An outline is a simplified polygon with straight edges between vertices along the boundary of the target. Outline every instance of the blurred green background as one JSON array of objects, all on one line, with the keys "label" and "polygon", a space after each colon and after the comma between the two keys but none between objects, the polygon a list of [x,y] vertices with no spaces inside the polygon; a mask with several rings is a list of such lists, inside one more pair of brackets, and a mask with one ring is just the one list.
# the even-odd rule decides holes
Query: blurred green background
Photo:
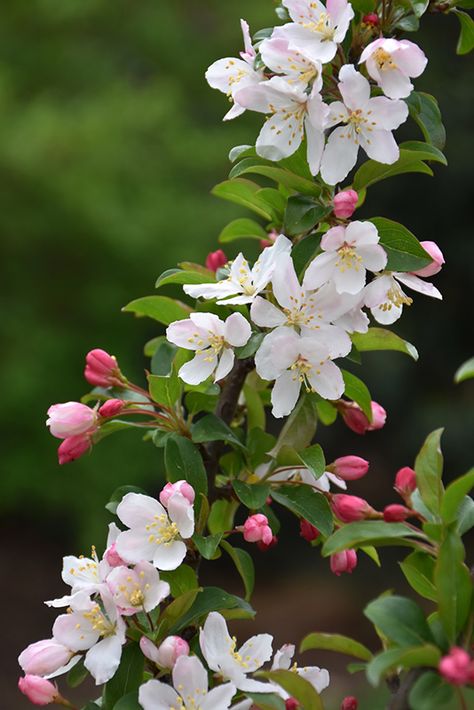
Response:
[{"label": "blurred green background", "polygon": [[[41,606],[43,599],[64,593],[59,575],[61,554],[86,552],[91,542],[101,547],[108,515],[103,506],[114,487],[127,483],[154,487],[162,474],[159,453],[133,433],[109,437],[86,458],[61,468],[56,459],[57,443],[45,429],[46,410],[51,403],[79,399],[87,390],[82,375],[84,356],[92,347],[101,347],[117,355],[123,370],[138,382],[143,378],[143,342],[157,334],[156,324],[121,313],[120,308],[135,297],[152,293],[155,276],[181,259],[203,261],[223,225],[245,211],[211,197],[208,190],[228,174],[228,149],[255,139],[262,118],[251,114],[227,125],[219,121],[227,109],[225,97],[209,88],[202,77],[210,62],[241,49],[239,17],[246,17],[253,31],[276,23],[271,1],[115,0],[3,0],[0,27],[0,231],[2,250],[2,407],[1,550],[3,569],[8,569],[5,641],[9,659],[2,667],[0,694],[7,709],[28,707],[16,690],[16,653],[29,642],[47,636],[53,615]],[[417,365],[397,354],[367,357],[361,371],[374,395],[390,412],[385,430],[362,439],[339,424],[320,433],[328,458],[352,452],[371,459],[372,473],[352,489],[381,505],[391,501],[390,484],[398,466],[410,464],[425,435],[434,427],[446,425],[444,440],[448,478],[463,473],[473,461],[472,385],[453,386],[453,370],[472,353],[471,281],[474,252],[472,237],[472,61],[455,55],[457,23],[454,17],[429,16],[416,38],[431,60],[416,88],[438,95],[448,133],[448,168],[436,167],[436,177],[402,176],[372,188],[360,216],[384,215],[407,225],[420,238],[439,242],[448,264],[436,282],[446,298],[441,304],[419,297],[394,330],[416,344],[422,357]],[[256,608],[262,612],[254,626],[275,631],[278,641],[298,641],[306,631],[319,629],[361,634],[369,643],[373,640],[360,616],[360,604],[393,582],[396,566],[392,552],[382,573],[365,560],[350,580],[332,578],[325,563],[299,539],[293,522],[287,522],[279,547],[259,560],[265,571],[257,585]],[[332,710],[358,681],[337,675],[343,667],[330,656],[319,657],[337,677]],[[409,123],[399,137],[419,138],[416,126]],[[363,703],[362,709],[384,707],[374,698]]]}]

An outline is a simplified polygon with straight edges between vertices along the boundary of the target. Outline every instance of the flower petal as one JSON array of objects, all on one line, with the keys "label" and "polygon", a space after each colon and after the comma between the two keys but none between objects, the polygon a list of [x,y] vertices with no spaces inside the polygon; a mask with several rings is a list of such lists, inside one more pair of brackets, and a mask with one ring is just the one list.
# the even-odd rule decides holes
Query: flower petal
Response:
[{"label": "flower petal", "polygon": [[182,538],[186,539],[192,537],[194,530],[194,510],[193,506],[181,493],[177,492],[172,495],[168,502],[168,510],[169,516],[172,522],[176,523],[179,532]]},{"label": "flower petal", "polygon": [[89,671],[96,681],[96,685],[100,685],[105,683],[113,677],[120,663],[122,651],[122,645],[117,636],[109,636],[100,641],[87,652],[84,661],[84,665]]},{"label": "flower petal", "polygon": [[260,327],[271,328],[275,328],[282,325],[286,322],[286,318],[282,311],[273,304],[260,296],[257,296],[251,307],[250,312],[251,318],[254,323]]},{"label": "flower petal", "polygon": [[280,418],[289,415],[295,406],[300,392],[301,384],[297,374],[290,371],[286,371],[276,379],[271,396],[271,401],[273,406],[272,413],[275,418]]},{"label": "flower petal", "polygon": [[330,185],[334,185],[345,178],[356,163],[359,146],[354,140],[349,128],[345,127],[337,127],[329,136],[323,155],[321,163],[321,175],[324,181]]},{"label": "flower petal", "polygon": [[129,527],[139,526],[144,528],[146,520],[152,520],[156,514],[159,516],[167,512],[156,499],[146,495],[132,492],[125,495],[117,507],[116,513],[118,517],[123,523]]},{"label": "flower petal", "polygon": [[230,372],[234,364],[235,358],[234,352],[230,349],[224,349],[221,356],[220,356],[218,365],[215,372],[214,381],[218,382],[227,376]]},{"label": "flower petal", "polygon": [[328,360],[322,364],[315,362],[313,368],[308,374],[308,380],[316,392],[325,399],[334,400],[339,399],[342,395],[344,391],[344,383],[341,371],[332,361]]},{"label": "flower petal", "polygon": [[179,377],[188,384],[195,385],[202,383],[213,373],[217,365],[217,358],[214,351],[210,348],[196,354],[194,358],[189,362],[185,363],[179,370]]},{"label": "flower petal", "polygon": [[249,340],[251,333],[251,328],[247,319],[241,313],[234,313],[229,316],[225,322],[224,329],[224,337],[226,342],[235,347],[244,346]]},{"label": "flower petal", "polygon": [[174,542],[157,545],[155,551],[153,558],[153,563],[158,569],[166,571],[174,570],[181,564],[185,557],[186,553],[186,546],[183,541],[175,540]]},{"label": "flower petal", "polygon": [[169,685],[157,680],[150,680],[141,686],[139,690],[139,702],[143,710],[170,710],[171,707],[178,707],[178,695],[174,689]]}]

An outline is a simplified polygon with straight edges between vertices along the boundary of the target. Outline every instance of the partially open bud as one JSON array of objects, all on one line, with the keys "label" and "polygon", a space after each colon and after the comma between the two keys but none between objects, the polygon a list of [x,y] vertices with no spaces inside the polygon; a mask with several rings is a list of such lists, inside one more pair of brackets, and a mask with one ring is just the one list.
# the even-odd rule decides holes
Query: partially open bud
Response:
[{"label": "partially open bud", "polygon": [[226,255],[223,250],[220,249],[215,251],[208,254],[205,264],[208,269],[214,272],[218,272],[216,271],[223,266],[228,263],[228,259]]},{"label": "partially open bud", "polygon": [[362,19],[362,23],[367,26],[370,26],[375,27],[379,25],[379,18],[377,14],[375,13],[367,13],[369,14],[364,15]]},{"label": "partially open bud", "polygon": [[53,639],[46,639],[31,644],[22,652],[18,658],[19,665],[27,675],[42,676],[49,675],[68,664],[74,653],[67,648]]},{"label": "partially open bud", "polygon": [[355,496],[344,494],[337,494],[332,496],[331,503],[333,511],[337,518],[343,522],[348,523],[363,520],[377,516],[376,512],[365,499]]},{"label": "partially open bud", "polygon": [[159,494],[159,500],[164,507],[167,507],[170,499],[174,494],[179,493],[191,504],[193,504],[195,499],[195,492],[192,486],[184,480],[180,480],[173,483],[167,483]]},{"label": "partially open bud", "polygon": [[338,457],[327,469],[344,480],[349,481],[360,479],[368,472],[369,466],[369,462],[359,456],[349,455],[348,456]]},{"label": "partially open bud", "polygon": [[88,383],[94,386],[107,388],[113,386],[123,386],[124,380],[119,368],[115,357],[110,355],[105,351],[101,349],[94,349],[86,355],[86,366],[84,372],[84,376]]},{"label": "partially open bud", "polygon": [[400,469],[396,475],[394,489],[403,497],[410,496],[415,490],[417,486],[415,470],[407,466]]},{"label": "partially open bud", "polygon": [[464,685],[470,681],[472,672],[471,665],[471,660],[469,655],[463,648],[457,647],[452,647],[449,653],[440,660],[438,668],[440,675],[449,683],[455,685]]},{"label": "partially open bud", "polygon": [[386,417],[386,412],[384,408],[373,400],[371,404],[372,416],[372,422],[370,422],[358,404],[354,402],[346,402],[342,401],[338,403],[338,409],[342,416],[346,425],[354,432],[360,434],[364,434],[368,431],[372,431],[380,429],[385,425]]},{"label": "partially open bud", "polygon": [[107,418],[115,416],[123,410],[125,405],[123,400],[117,399],[109,399],[99,408],[98,412],[101,417]]},{"label": "partially open bud", "polygon": [[423,277],[430,277],[440,272],[445,260],[443,254],[437,244],[432,241],[423,241],[419,243],[432,258],[432,262],[421,269],[411,272],[416,275]]},{"label": "partially open bud", "polygon": [[398,504],[392,504],[385,507],[383,513],[383,517],[385,522],[402,522],[406,520],[413,515],[413,511],[406,507],[402,505]]},{"label": "partially open bud", "polygon": [[84,435],[72,436],[65,439],[58,448],[58,460],[60,465],[69,463],[79,458],[87,452],[88,452],[91,447],[91,437],[87,434]]},{"label": "partially open bud", "polygon": [[178,636],[169,636],[161,643],[156,652],[156,662],[160,667],[169,669],[171,670],[180,656],[189,655],[190,649],[189,645],[185,640]]},{"label": "partially open bud", "polygon": [[334,215],[338,218],[350,218],[355,211],[358,200],[358,193],[351,189],[339,192],[335,195],[333,200],[334,210],[333,208]]},{"label": "partially open bud", "polygon": [[266,516],[262,514],[256,514],[248,517],[245,522],[242,529],[244,539],[248,542],[257,542],[262,541],[265,545],[269,545],[273,539],[273,534],[268,522],[268,520]]},{"label": "partially open bud", "polygon": [[272,539],[267,543],[263,542],[263,540],[261,540],[256,543],[259,550],[263,552],[265,552],[274,547],[278,544],[278,538],[276,535],[272,535]]},{"label": "partially open bud", "polygon": [[358,701],[356,697],[352,696],[346,696],[343,700],[341,706],[341,710],[357,710],[358,708]]},{"label": "partially open bud", "polygon": [[97,427],[97,414],[95,410],[79,402],[67,402],[53,405],[47,410],[48,418],[45,424],[50,428],[50,432],[55,438],[63,439],[94,431]]},{"label": "partially open bud", "polygon": [[19,690],[34,704],[40,706],[44,706],[55,702],[59,695],[56,685],[42,677],[33,675],[25,675],[24,677],[20,677],[18,683]]},{"label": "partially open bud", "polygon": [[304,538],[307,542],[311,542],[319,537],[320,533],[319,530],[308,521],[304,519],[300,519],[300,536]]},{"label": "partially open bud", "polygon": [[347,573],[351,574],[357,565],[357,554],[355,550],[350,549],[331,555],[330,560],[330,567],[332,572],[337,576],[339,576],[343,573]]}]

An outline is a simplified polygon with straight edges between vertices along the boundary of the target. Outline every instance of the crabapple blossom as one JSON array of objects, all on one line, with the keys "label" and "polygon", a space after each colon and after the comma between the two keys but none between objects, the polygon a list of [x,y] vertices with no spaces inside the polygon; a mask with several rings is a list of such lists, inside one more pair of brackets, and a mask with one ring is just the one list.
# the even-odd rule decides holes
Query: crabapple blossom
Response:
[{"label": "crabapple blossom", "polygon": [[183,540],[191,537],[194,531],[194,511],[188,500],[179,493],[175,493],[168,501],[168,511],[155,499],[143,494],[127,493],[118,506],[116,513],[120,520],[130,529],[120,533],[116,541],[116,549],[119,555],[128,563],[138,563],[144,560],[152,562],[157,569],[168,570],[176,569],[184,559],[186,552],[186,546]]},{"label": "crabapple blossom", "polygon": [[57,451],[59,464],[62,465],[69,463],[79,458],[90,450],[92,443],[91,438],[89,434],[78,434],[80,435],[71,436],[64,439],[59,446]]},{"label": "crabapple blossom", "polygon": [[337,476],[347,481],[357,480],[363,477],[368,472],[369,466],[369,462],[362,458],[354,455],[350,455],[348,456],[343,456],[336,459],[329,468]]},{"label": "crabapple blossom", "polygon": [[338,218],[342,218],[346,219],[352,216],[355,210],[359,198],[358,194],[355,190],[349,189],[338,192],[333,199],[334,210],[333,208],[334,215]]},{"label": "crabapple blossom", "polygon": [[319,171],[324,145],[324,130],[329,113],[329,108],[323,101],[319,92],[321,87],[321,79],[317,77],[309,95],[301,87],[290,84],[282,77],[276,76],[265,82],[240,89],[236,95],[240,104],[251,110],[269,115],[257,139],[255,147],[258,155],[272,161],[279,161],[291,155],[297,150],[306,134],[308,164],[312,174],[316,175]]},{"label": "crabapple blossom", "polygon": [[56,639],[52,638],[39,641],[29,645],[18,657],[18,661],[20,666],[26,675],[41,676],[50,676],[66,672],[79,658],[77,656],[73,663],[74,652],[68,647],[58,642]]},{"label": "crabapple blossom", "polygon": [[355,550],[350,549],[330,555],[330,569],[336,576],[340,576],[343,573],[347,573],[351,574],[357,565],[357,554]]},{"label": "crabapple blossom", "polygon": [[154,566],[148,562],[142,561],[132,569],[125,566],[119,566],[114,568],[107,577],[107,583],[114,601],[122,615],[128,616],[133,615],[140,611],[149,612],[156,608],[170,593],[169,583],[161,580],[158,572]]},{"label": "crabapple blossom", "polygon": [[300,519],[300,536],[308,542],[311,542],[317,539],[320,535],[320,531],[308,521],[305,519]]},{"label": "crabapple blossom", "polygon": [[44,706],[56,702],[59,695],[57,687],[48,680],[39,676],[31,675],[26,675],[23,677],[19,677],[18,686],[21,692],[34,704],[40,706]]},{"label": "crabapple blossom", "polygon": [[156,647],[154,643],[146,637],[142,637],[140,641],[140,647],[145,656],[162,668],[172,669],[180,656],[189,655],[190,649],[189,644],[182,638],[178,636],[169,636],[163,640],[159,647]]},{"label": "crabapple blossom", "polygon": [[225,279],[213,283],[183,286],[184,292],[194,298],[219,299],[216,303],[225,305],[230,304],[244,304],[251,303],[259,293],[267,287],[274,273],[276,259],[280,254],[291,250],[292,242],[283,235],[279,235],[271,246],[266,247],[262,252],[252,268],[251,268],[241,252],[230,264],[229,276]]},{"label": "crabapple blossom", "polygon": [[[274,37],[263,40],[259,47],[259,51],[263,61],[268,68],[274,73],[283,75],[286,82],[291,85],[295,85],[305,90],[309,84],[320,78],[322,68],[321,61],[313,61],[297,51],[290,49],[288,42],[284,37]],[[321,87],[318,82],[319,91]]]},{"label": "crabapple blossom", "polygon": [[331,505],[334,513],[342,522],[347,523],[353,522],[370,518],[376,516],[376,511],[372,508],[366,500],[357,496],[342,494],[334,494],[331,500]]},{"label": "crabapple blossom", "polygon": [[150,680],[141,686],[139,690],[139,703],[144,710],[171,710],[175,709],[186,710],[227,710],[237,689],[233,683],[224,683],[208,691],[208,677],[207,672],[199,658],[195,656],[180,656],[175,663],[172,674],[173,687],[158,680]]},{"label": "crabapple blossom", "polygon": [[413,511],[406,507],[402,505],[398,504],[390,504],[384,508],[383,513],[383,518],[385,522],[403,522],[408,518],[413,515]]},{"label": "crabapple blossom", "polygon": [[220,249],[215,251],[208,254],[205,264],[208,269],[215,272],[221,267],[225,265],[228,261],[227,257],[222,249]]},{"label": "crabapple blossom", "polygon": [[432,241],[421,241],[420,244],[432,259],[432,262],[426,266],[418,270],[412,272],[414,275],[422,277],[429,277],[435,275],[440,272],[445,261],[443,254],[437,244]]},{"label": "crabapple blossom", "polygon": [[321,240],[321,248],[323,252],[312,261],[305,274],[305,284],[310,288],[317,288],[329,281],[333,281],[337,293],[359,294],[365,286],[367,270],[374,272],[382,271],[387,262],[387,254],[379,242],[379,236],[377,228],[370,222],[354,221],[346,226],[338,225],[328,230]]},{"label": "crabapple blossom", "polygon": [[240,690],[252,692],[266,692],[272,687],[268,684],[247,678],[247,674],[256,671],[267,661],[272,657],[272,636],[265,634],[253,636],[236,651],[236,638],[230,636],[223,616],[217,612],[211,612],[208,616],[203,627],[200,631],[200,646],[204,657],[210,669],[222,676],[225,680],[229,680]]},{"label": "crabapple blossom", "polygon": [[231,120],[242,114],[245,110],[236,97],[238,90],[247,85],[257,84],[266,79],[263,71],[254,69],[254,62],[256,54],[251,42],[248,23],[241,19],[241,26],[244,42],[244,52],[240,53],[241,58],[227,57],[218,60],[211,65],[206,72],[205,77],[211,88],[216,89],[227,95],[233,106],[224,117],[224,120]]},{"label": "crabapple blossom", "polygon": [[167,329],[166,334],[169,341],[183,348],[195,351],[195,355],[193,359],[182,366],[179,371],[179,377],[188,384],[196,385],[204,381],[213,373],[215,382],[221,380],[228,375],[234,364],[235,356],[232,348],[245,345],[251,336],[251,327],[248,321],[239,313],[233,313],[224,322],[213,313],[192,313],[189,319],[172,322]]},{"label": "crabapple blossom", "polygon": [[268,523],[268,518],[264,515],[259,513],[249,516],[246,520],[242,528],[243,535],[245,540],[252,543],[262,541],[265,545],[269,545],[272,541],[273,535],[272,531]]},{"label": "crabapple blossom", "polygon": [[385,325],[394,323],[402,315],[403,305],[409,306],[413,303],[413,299],[405,294],[400,284],[408,287],[413,290],[433,298],[442,300],[442,295],[434,285],[425,281],[414,274],[398,272],[392,272],[383,274],[377,277],[367,286],[364,297],[366,306],[370,308],[372,314],[376,321]]},{"label": "crabapple blossom", "polygon": [[381,405],[374,401],[371,402],[372,421],[370,421],[357,403],[351,402],[339,401],[337,407],[343,418],[346,425],[353,431],[358,434],[364,434],[368,431],[374,431],[382,428],[385,424],[387,414],[385,410]]},{"label": "crabapple blossom", "polygon": [[301,52],[314,61],[319,61],[326,63],[332,60],[336,53],[338,44],[342,42],[348,30],[350,22],[354,16],[354,12],[350,3],[345,0],[327,0],[326,7],[318,0],[283,0],[282,5],[286,7],[293,22],[286,24],[281,27],[275,28],[273,36],[286,38],[292,48]]},{"label": "crabapple blossom", "polygon": [[382,89],[385,95],[392,99],[402,99],[408,97],[413,88],[410,78],[416,78],[422,74],[427,64],[427,58],[421,49],[411,41],[380,37],[369,44],[362,52],[359,63],[365,63],[369,75]]},{"label": "crabapple blossom", "polygon": [[[292,660],[295,652],[295,646],[291,644],[286,644],[275,653],[272,665],[272,670],[291,670],[309,682],[319,694],[329,686],[330,680],[329,672],[325,669],[317,667],[305,667],[301,668],[296,665],[296,663],[292,664]],[[279,686],[274,685],[274,692],[278,693],[285,700],[289,698],[289,694]]]},{"label": "crabapple blossom", "polygon": [[441,676],[449,683],[453,685],[463,685],[474,680],[474,663],[467,652],[462,647],[452,647],[447,655],[443,656],[439,662],[438,669]]},{"label": "crabapple blossom", "polygon": [[107,418],[115,416],[123,410],[125,406],[123,400],[117,399],[109,399],[99,408],[98,412],[101,417]]},{"label": "crabapple blossom", "polygon": [[65,439],[94,431],[97,427],[97,412],[89,407],[78,402],[67,402],[53,405],[47,410],[48,417],[46,424],[50,429],[50,433],[55,437],[61,439]]},{"label": "crabapple blossom", "polygon": [[399,149],[391,132],[397,128],[408,118],[408,108],[405,102],[380,96],[370,98],[370,85],[367,79],[354,69],[354,65],[344,65],[339,72],[339,90],[344,102],[336,101],[330,104],[330,113],[327,126],[335,126],[340,123],[345,124],[334,129],[328,139],[321,162],[321,175],[324,181],[333,186],[344,179],[356,163],[360,146],[371,159],[387,164],[395,163],[399,156]]},{"label": "crabapple blossom", "polygon": [[84,376],[88,383],[96,387],[103,387],[107,388],[113,386],[121,386],[124,382],[124,378],[120,371],[116,358],[110,355],[105,351],[101,349],[94,349],[86,355],[86,364],[84,372]]},{"label": "crabapple blossom", "polygon": [[400,469],[396,474],[394,488],[402,497],[409,496],[414,492],[417,487],[416,472],[410,467],[407,466]]},{"label": "crabapple blossom", "polygon": [[186,480],[179,480],[173,483],[168,482],[159,494],[159,499],[162,505],[166,508],[170,499],[174,494],[179,493],[192,505],[195,499],[195,492],[192,486]]}]

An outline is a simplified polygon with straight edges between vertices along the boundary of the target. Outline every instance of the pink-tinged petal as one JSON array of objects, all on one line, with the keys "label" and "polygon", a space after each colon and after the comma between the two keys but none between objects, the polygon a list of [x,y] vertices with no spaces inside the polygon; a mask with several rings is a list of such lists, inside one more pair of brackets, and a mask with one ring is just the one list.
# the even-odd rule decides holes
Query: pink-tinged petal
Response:
[{"label": "pink-tinged petal", "polygon": [[408,40],[401,40],[399,43],[399,47],[394,53],[394,58],[401,71],[411,77],[416,78],[421,75],[426,67],[428,61],[423,51],[415,44]]},{"label": "pink-tinged petal", "polygon": [[312,370],[308,374],[308,379],[312,387],[319,395],[325,399],[334,400],[339,399],[342,395],[344,391],[344,383],[341,371],[332,361],[328,360],[322,364],[314,362]]},{"label": "pink-tinged petal", "polygon": [[245,345],[248,341],[251,335],[251,328],[247,319],[241,313],[234,313],[229,316],[225,322],[224,331],[224,335],[225,341],[234,347],[240,347]]},{"label": "pink-tinged petal", "polygon": [[259,296],[257,296],[250,309],[250,315],[253,322],[260,327],[271,328],[275,328],[282,325],[286,322],[286,316],[274,304]]},{"label": "pink-tinged petal", "polygon": [[369,44],[367,46],[363,51],[360,57],[359,63],[364,63],[372,56],[376,49],[380,48],[380,46],[384,44],[385,38],[382,37],[375,40]]},{"label": "pink-tinged petal", "polygon": [[342,181],[356,164],[359,145],[354,141],[351,131],[348,127],[337,127],[329,136],[322,158],[320,171],[323,179],[328,185],[334,185]]},{"label": "pink-tinged petal", "polygon": [[313,123],[307,119],[305,122],[305,126],[307,146],[307,159],[311,174],[314,176],[318,174],[320,169],[321,161],[325,143],[325,135],[322,129],[316,128]]},{"label": "pink-tinged petal", "polygon": [[[236,687],[231,683],[226,683],[212,689],[201,701],[201,710],[228,710],[232,701],[232,699],[236,692]],[[252,701],[243,701],[249,704],[245,707],[250,708]],[[237,710],[235,706],[233,710]],[[241,710],[244,710],[244,705]]]},{"label": "pink-tinged petal", "polygon": [[116,513],[121,522],[130,527],[140,526],[144,528],[146,520],[153,519],[155,515],[160,516],[166,512],[162,505],[155,499],[146,495],[132,492],[126,494],[117,507]]},{"label": "pink-tinged petal", "polygon": [[313,62],[327,63],[333,59],[337,51],[337,47],[336,43],[330,40],[323,40],[323,36],[318,33],[314,32],[300,24],[294,23],[289,23],[275,29],[274,36],[278,37],[282,37],[288,41],[290,48],[303,54]]},{"label": "pink-tinged petal", "polygon": [[84,660],[84,665],[89,671],[96,681],[96,685],[100,685],[105,683],[113,677],[120,663],[122,651],[122,645],[119,639],[115,636],[110,636],[103,639],[88,651]]},{"label": "pink-tinged petal", "polygon": [[344,293],[357,294],[361,292],[365,285],[366,281],[366,269],[361,265],[357,266],[357,268],[351,267],[343,269],[335,269],[333,276],[335,288],[338,293]]},{"label": "pink-tinged petal", "polygon": [[379,240],[378,230],[372,222],[355,220],[349,224],[346,229],[346,240],[348,244],[358,247],[378,244]]},{"label": "pink-tinged petal", "polygon": [[289,48],[288,41],[282,37],[273,37],[263,41],[259,48],[262,59],[266,66],[272,71],[276,73],[291,76],[292,82],[300,82],[305,89],[310,77],[307,72],[317,72],[317,77],[319,77],[321,71],[321,67],[320,63],[313,63],[301,54],[296,51]]},{"label": "pink-tinged petal", "polygon": [[[172,671],[173,684],[176,689],[179,689],[181,696],[187,700],[193,699],[200,704],[199,699],[206,694],[208,687],[208,675],[202,663],[197,656],[182,655],[177,659]],[[188,705],[192,705],[191,701]]]},{"label": "pink-tinged petal", "polygon": [[174,689],[169,685],[157,680],[150,680],[141,686],[139,690],[139,702],[143,710],[170,710],[171,707],[178,707],[178,695]]},{"label": "pink-tinged petal", "polygon": [[181,541],[172,541],[174,542],[157,545],[155,545],[155,551],[153,559],[153,564],[159,569],[166,571],[175,570],[182,562],[186,554],[186,545]]},{"label": "pink-tinged petal", "polygon": [[301,295],[301,288],[295,270],[293,261],[289,253],[285,253],[278,258],[272,280],[273,289],[275,297],[280,306],[284,308],[290,308],[294,307],[295,301],[300,299]]},{"label": "pink-tinged petal", "polygon": [[82,655],[74,655],[68,663],[54,671],[49,674],[42,676],[47,679],[51,679],[65,674],[69,672],[81,659],[82,661]]},{"label": "pink-tinged petal", "polygon": [[246,109],[242,107],[237,103],[234,103],[227,113],[224,116],[222,120],[227,121],[232,120],[238,117],[244,113]]},{"label": "pink-tinged petal", "polygon": [[420,278],[410,273],[396,273],[396,279],[413,290],[428,296],[442,300],[442,295],[438,289],[431,283],[427,282]]},{"label": "pink-tinged petal", "polygon": [[145,528],[145,524],[140,528],[136,528],[122,532],[117,539],[116,546],[117,551],[121,558],[128,563],[137,563],[143,560],[152,560],[156,545],[148,540],[148,534]]},{"label": "pink-tinged petal", "polygon": [[226,94],[232,94],[238,85],[243,82],[253,70],[248,63],[241,59],[229,57],[218,60],[211,65],[206,72],[205,77],[208,83],[211,87],[220,91]]},{"label": "pink-tinged petal", "polygon": [[190,315],[190,319],[195,326],[195,327],[204,332],[210,332],[219,335],[224,335],[224,322],[215,314],[207,312],[197,312]]},{"label": "pink-tinged petal", "polygon": [[[347,11],[350,6],[347,0],[327,0],[326,5],[327,10],[329,14],[334,25],[339,25],[340,21],[344,18]],[[353,11],[352,14],[353,17]]]},{"label": "pink-tinged petal", "polygon": [[407,76],[397,68],[387,69],[380,72],[378,82],[386,96],[392,99],[401,99],[409,96],[414,87]]},{"label": "pink-tinged petal", "polygon": [[235,360],[235,356],[233,350],[229,349],[224,349],[219,359],[217,368],[216,368],[214,376],[214,381],[218,382],[226,377],[231,371]]},{"label": "pink-tinged petal", "polygon": [[255,55],[255,51],[252,44],[249,25],[247,21],[241,18],[240,23],[243,37],[245,53],[249,58]]},{"label": "pink-tinged petal", "polygon": [[316,289],[325,284],[332,278],[338,256],[336,252],[325,252],[314,258],[306,271],[303,284],[306,289]]},{"label": "pink-tinged petal", "polygon": [[[100,633],[96,630],[92,629],[90,622],[77,613],[71,613],[58,616],[55,621],[53,627],[53,633],[54,639],[73,651],[83,651],[88,649],[95,644],[100,637]],[[79,629],[76,624],[80,624]]]},{"label": "pink-tinged petal", "polygon": [[275,418],[280,418],[289,415],[295,406],[300,392],[301,384],[298,377],[298,374],[291,371],[286,371],[276,379],[271,395],[272,409],[272,413]]},{"label": "pink-tinged petal", "polygon": [[328,126],[327,124],[330,113],[330,107],[324,103],[318,89],[317,89],[315,84],[312,89],[310,97],[307,103],[307,111],[306,128],[309,132],[309,124],[312,126],[313,130],[317,130],[321,131]]},{"label": "pink-tinged petal", "polygon": [[[407,120],[408,114],[408,108],[406,102],[399,100],[394,100],[380,96],[371,99],[367,110],[371,112],[369,117],[373,124],[374,130],[394,130]],[[370,137],[371,132],[366,134],[366,137]]]},{"label": "pink-tinged petal", "polygon": [[319,693],[320,693],[329,686],[330,680],[329,672],[327,670],[316,667],[306,667],[298,669],[298,675],[308,681],[315,689]]},{"label": "pink-tinged petal", "polygon": [[346,240],[346,228],[340,225],[331,228],[324,234],[321,240],[321,247],[324,251],[331,252],[337,251],[343,245]]},{"label": "pink-tinged petal", "polygon": [[255,359],[256,369],[259,376],[266,380],[274,380],[284,372],[297,359],[299,348],[299,337],[292,328],[283,326],[276,329],[266,336],[256,354]]},{"label": "pink-tinged petal", "polygon": [[302,130],[302,123],[293,116],[289,119],[285,120],[285,114],[276,113],[268,118],[265,122],[256,141],[256,150],[258,155],[272,161],[278,161],[293,154],[297,149],[301,143],[303,131]]},{"label": "pink-tinged petal", "polygon": [[194,531],[194,508],[187,498],[180,493],[174,493],[168,501],[168,510],[169,516],[172,522],[176,523],[179,532],[182,538],[186,539],[191,537]]},{"label": "pink-tinged petal", "polygon": [[165,598],[169,596],[170,592],[170,588],[168,583],[164,581],[160,581],[153,586],[150,591],[147,592],[145,596],[145,601],[143,607],[145,612],[149,613],[157,607]]},{"label": "pink-tinged petal", "polygon": [[195,385],[202,383],[213,373],[217,365],[217,358],[214,351],[209,348],[206,350],[197,354],[191,361],[184,364],[180,369],[178,374],[181,379],[188,384]]},{"label": "pink-tinged petal", "polygon": [[340,69],[339,76],[339,89],[345,104],[349,109],[353,110],[362,108],[366,105],[370,98],[370,85],[367,79],[355,69],[354,65],[346,64]]},{"label": "pink-tinged petal", "polygon": [[370,134],[370,138],[366,138],[366,136],[361,133],[361,144],[369,158],[385,164],[392,164],[398,160],[399,156],[399,148],[391,132],[383,130],[375,130]]},{"label": "pink-tinged petal", "polygon": [[190,350],[196,350],[203,347],[197,343],[203,334],[199,332],[195,324],[189,318],[171,323],[166,330],[166,336],[168,341],[182,348]]},{"label": "pink-tinged petal", "polygon": [[371,271],[375,272],[383,270],[387,263],[387,254],[381,245],[377,244],[374,245],[362,246],[358,248],[358,254],[361,256],[364,266]]},{"label": "pink-tinged petal", "polygon": [[227,656],[232,645],[232,640],[229,634],[226,623],[222,615],[217,612],[211,612],[208,616],[200,633],[200,647],[205,659],[211,670],[218,671],[221,661]]},{"label": "pink-tinged petal", "polygon": [[268,634],[260,634],[252,637],[241,646],[239,653],[242,657],[246,659],[249,665],[249,671],[252,672],[261,667],[265,662],[269,661],[273,653],[272,647],[273,637]]}]

